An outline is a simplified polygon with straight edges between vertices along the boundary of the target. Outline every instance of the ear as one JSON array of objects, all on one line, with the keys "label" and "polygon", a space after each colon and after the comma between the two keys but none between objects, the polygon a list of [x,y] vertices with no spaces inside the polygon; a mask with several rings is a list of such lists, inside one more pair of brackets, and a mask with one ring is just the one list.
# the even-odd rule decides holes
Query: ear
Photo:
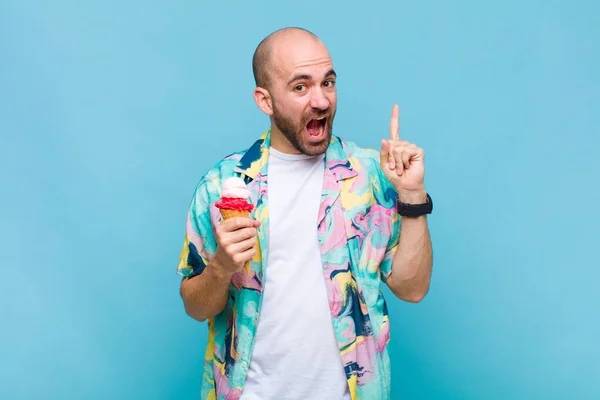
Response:
[{"label": "ear", "polygon": [[263,112],[269,116],[273,115],[273,108],[272,101],[269,91],[264,88],[260,87],[256,87],[253,94],[254,95],[254,99],[257,105]]}]

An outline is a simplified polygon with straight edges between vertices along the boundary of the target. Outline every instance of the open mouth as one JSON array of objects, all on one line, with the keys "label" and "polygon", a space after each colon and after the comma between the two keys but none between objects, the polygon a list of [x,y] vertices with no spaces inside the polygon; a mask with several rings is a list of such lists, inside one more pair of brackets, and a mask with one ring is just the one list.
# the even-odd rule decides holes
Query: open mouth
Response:
[{"label": "open mouth", "polygon": [[324,134],[327,121],[327,117],[325,116],[310,120],[307,124],[306,127],[308,133],[311,138],[318,139],[322,138]]}]

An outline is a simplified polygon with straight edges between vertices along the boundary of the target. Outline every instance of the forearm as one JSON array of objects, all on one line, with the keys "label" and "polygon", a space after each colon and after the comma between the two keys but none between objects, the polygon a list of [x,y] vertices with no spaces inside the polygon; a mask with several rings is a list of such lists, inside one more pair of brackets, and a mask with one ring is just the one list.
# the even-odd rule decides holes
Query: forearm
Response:
[{"label": "forearm", "polygon": [[216,315],[224,310],[228,301],[228,290],[232,275],[231,273],[227,272],[217,264],[215,260],[212,260],[201,274],[190,279],[186,278],[182,281],[180,289],[180,294],[183,300],[186,312],[191,317],[201,322]]},{"label": "forearm", "polygon": [[[389,287],[397,297],[412,302],[418,302],[428,293],[432,266],[432,250],[426,216],[418,212],[419,217],[402,217],[399,240],[392,262],[391,272],[386,281]],[[380,167],[388,181],[398,194],[398,201],[405,204],[421,205],[426,203],[429,199],[424,184],[424,150],[404,140],[400,140],[399,129],[399,111],[398,106],[394,104],[390,126],[390,140],[383,140],[380,155]],[[403,206],[402,209],[411,209]]]},{"label": "forearm", "polygon": [[422,216],[417,218],[410,218],[402,217],[401,224],[400,238],[398,246],[392,262],[392,271],[387,283],[390,288],[396,296],[404,300],[412,302],[419,302],[428,293],[432,268],[432,248],[426,216]]}]

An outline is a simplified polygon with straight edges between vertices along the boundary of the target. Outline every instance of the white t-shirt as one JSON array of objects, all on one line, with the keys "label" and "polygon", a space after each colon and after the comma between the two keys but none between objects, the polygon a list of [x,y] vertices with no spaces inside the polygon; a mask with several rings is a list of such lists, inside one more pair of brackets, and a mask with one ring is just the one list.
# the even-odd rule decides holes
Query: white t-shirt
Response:
[{"label": "white t-shirt", "polygon": [[295,400],[350,400],[346,377],[334,332],[328,302],[316,227],[321,198],[324,169],[324,155],[318,156],[295,155],[285,154],[271,148],[268,164],[268,203],[270,219],[268,259],[266,263],[264,290],[261,311],[248,373],[241,396],[241,400],[274,400],[278,399]]}]

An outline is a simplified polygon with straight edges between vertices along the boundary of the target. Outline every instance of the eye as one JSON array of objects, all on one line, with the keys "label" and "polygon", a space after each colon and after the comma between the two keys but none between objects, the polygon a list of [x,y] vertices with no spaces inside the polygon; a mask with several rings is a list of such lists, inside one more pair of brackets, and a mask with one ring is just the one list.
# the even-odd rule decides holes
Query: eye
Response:
[{"label": "eye", "polygon": [[324,84],[326,88],[327,87],[330,88],[335,86],[335,81],[331,80],[326,80]]},{"label": "eye", "polygon": [[303,84],[299,84],[294,87],[294,91],[298,92],[302,92],[307,87]]}]

